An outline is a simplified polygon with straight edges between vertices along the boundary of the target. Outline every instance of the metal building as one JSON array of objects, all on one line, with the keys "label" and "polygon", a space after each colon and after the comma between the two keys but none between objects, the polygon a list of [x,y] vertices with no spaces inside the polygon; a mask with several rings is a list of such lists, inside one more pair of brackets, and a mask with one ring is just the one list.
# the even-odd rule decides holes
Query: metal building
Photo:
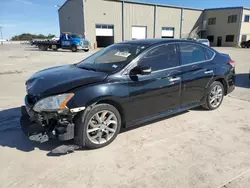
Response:
[{"label": "metal building", "polygon": [[224,8],[206,9],[204,12],[204,19],[207,23],[206,24],[206,28],[205,37],[209,39],[211,43],[212,46],[238,46],[241,42],[242,41],[250,40],[250,9],[248,9],[241,7],[230,7],[228,8]]},{"label": "metal building", "polygon": [[[117,42],[128,40],[150,38],[185,38],[189,37],[196,38],[200,37],[209,39],[212,45],[235,46],[239,44],[241,40],[245,40],[250,39],[250,25],[244,22],[245,15],[250,14],[250,10],[239,7],[231,8],[209,9],[204,10],[192,8],[146,3],[130,1],[131,0],[67,0],[59,10],[60,32],[74,32],[85,36],[90,41],[92,46],[104,47]],[[236,23],[233,15],[237,15]]]}]

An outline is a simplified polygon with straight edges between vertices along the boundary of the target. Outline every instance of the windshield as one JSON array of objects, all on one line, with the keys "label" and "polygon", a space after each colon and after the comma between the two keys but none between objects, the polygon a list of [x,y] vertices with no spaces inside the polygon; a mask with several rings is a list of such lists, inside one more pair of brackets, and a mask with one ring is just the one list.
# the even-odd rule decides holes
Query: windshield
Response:
[{"label": "windshield", "polygon": [[96,71],[111,72],[119,71],[120,70],[133,60],[136,56],[142,52],[146,47],[145,45],[133,44],[114,44],[104,49],[99,51],[88,58],[77,64],[77,67],[82,68],[94,70]]},{"label": "windshield", "polygon": [[69,36],[72,38],[82,38],[80,35],[76,34],[70,34]]}]

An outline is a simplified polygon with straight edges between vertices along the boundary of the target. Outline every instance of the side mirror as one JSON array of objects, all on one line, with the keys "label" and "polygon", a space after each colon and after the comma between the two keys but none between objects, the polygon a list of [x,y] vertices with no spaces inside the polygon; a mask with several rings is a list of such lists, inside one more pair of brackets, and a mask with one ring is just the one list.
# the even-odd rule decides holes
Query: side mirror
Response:
[{"label": "side mirror", "polygon": [[145,66],[138,66],[136,67],[130,71],[134,74],[147,75],[151,74],[152,70],[151,67]]}]

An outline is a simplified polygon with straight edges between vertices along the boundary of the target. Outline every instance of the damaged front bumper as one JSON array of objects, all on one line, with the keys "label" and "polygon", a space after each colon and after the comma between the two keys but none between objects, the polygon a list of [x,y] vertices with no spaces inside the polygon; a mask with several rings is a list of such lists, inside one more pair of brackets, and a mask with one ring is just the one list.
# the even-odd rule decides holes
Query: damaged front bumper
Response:
[{"label": "damaged front bumper", "polygon": [[75,125],[73,120],[75,115],[78,114],[76,113],[85,109],[84,107],[79,108],[71,109],[67,111],[59,112],[40,112],[42,113],[35,112],[29,104],[27,100],[25,100],[26,106],[22,106],[21,109],[21,116],[20,121],[21,127],[24,133],[28,136],[30,140],[35,141],[42,143],[47,141],[50,139],[57,139],[61,141],[64,141],[73,139],[75,135],[74,131],[75,129]]},{"label": "damaged front bumper", "polygon": [[42,143],[47,141],[50,139],[57,139],[61,141],[63,141],[70,140],[74,138],[74,130],[75,124],[74,126],[73,120],[74,114],[68,113],[70,114],[64,114],[62,115],[55,112],[51,113],[37,113],[30,111],[28,113],[25,106],[21,106],[22,112],[22,114],[20,120],[21,127],[24,133],[28,136],[30,140],[40,142]]}]

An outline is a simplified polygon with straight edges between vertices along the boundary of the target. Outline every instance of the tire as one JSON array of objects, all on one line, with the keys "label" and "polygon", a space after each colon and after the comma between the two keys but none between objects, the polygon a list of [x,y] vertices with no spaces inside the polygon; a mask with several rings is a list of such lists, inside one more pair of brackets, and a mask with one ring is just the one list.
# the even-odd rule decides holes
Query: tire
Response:
[{"label": "tire", "polygon": [[78,51],[77,46],[73,45],[71,48],[72,52],[77,52]]},{"label": "tire", "polygon": [[[112,142],[117,136],[120,131],[121,125],[121,117],[119,112],[114,106],[107,104],[97,104],[90,108],[89,110],[87,109],[83,112],[79,114],[76,118],[75,125],[76,123],[76,130],[77,144],[83,146],[84,146],[89,149],[95,149],[100,148],[106,146]],[[94,131],[91,130],[94,129],[98,129],[98,123],[97,120],[95,125],[93,121],[93,117],[95,120],[95,115],[98,113],[99,116],[106,112],[107,110],[109,116],[109,112],[115,116],[112,121],[116,121],[117,123],[116,125],[111,123],[110,125],[115,127],[112,127],[112,130],[116,130],[114,132],[110,132],[111,135],[109,139],[108,137],[109,135],[105,132],[106,131],[105,129],[103,133],[100,127],[99,130]],[[96,128],[92,128],[90,124],[91,121],[95,126],[97,126]],[[99,139],[99,134],[102,134],[101,142]],[[93,131],[92,132],[88,133],[89,131]],[[106,115],[103,117],[106,118]],[[97,138],[93,137],[97,136]]]},{"label": "tire", "polygon": [[85,49],[82,51],[87,52],[89,51],[89,49]]},{"label": "tire", "polygon": [[[206,94],[205,104],[202,105],[203,108],[210,110],[214,110],[218,108],[221,104],[223,100],[224,96],[224,87],[221,83],[221,82],[216,81],[212,83],[209,88],[208,91],[207,96]],[[217,98],[213,100],[215,101],[213,102],[211,102],[211,101],[213,97],[211,96],[215,95],[213,94],[215,87],[219,88],[220,89],[221,89],[220,95],[219,93],[217,96],[221,96],[220,99],[215,97],[213,98]],[[217,101],[218,103],[215,106],[215,104]]]},{"label": "tire", "polygon": [[43,51],[47,51],[48,50],[48,46],[44,45],[43,46],[42,44],[40,49]]}]

